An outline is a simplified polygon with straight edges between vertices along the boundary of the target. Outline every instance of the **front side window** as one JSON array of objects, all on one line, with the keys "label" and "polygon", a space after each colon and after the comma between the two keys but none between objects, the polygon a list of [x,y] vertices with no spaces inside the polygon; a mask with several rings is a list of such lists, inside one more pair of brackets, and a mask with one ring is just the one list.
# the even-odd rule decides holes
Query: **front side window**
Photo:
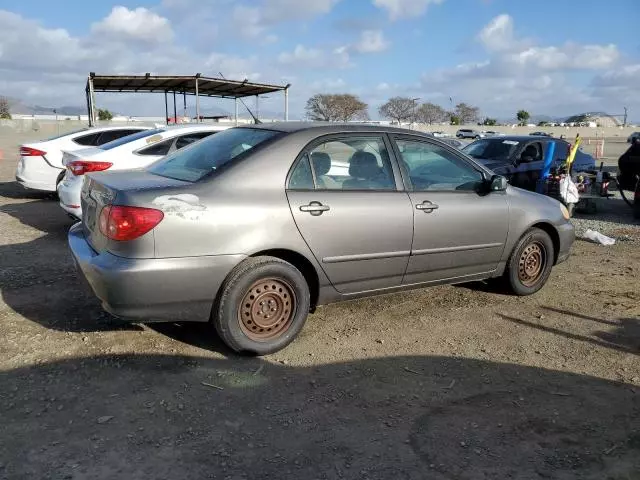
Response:
[{"label": "front side window", "polygon": [[462,159],[441,146],[424,142],[398,139],[396,143],[401,156],[401,163],[410,180],[413,191],[477,191],[483,181],[483,175]]},{"label": "front side window", "polygon": [[362,136],[352,135],[326,141],[312,148],[307,155],[313,174],[316,189],[337,190],[395,190],[394,178],[388,154],[382,136]]},{"label": "front side window", "polygon": [[232,128],[212,135],[201,141],[180,150],[175,151],[147,168],[148,172],[158,175],[185,181],[195,182],[199,180],[230,162],[242,157],[244,153],[250,151],[272,139],[282,135],[282,132],[267,129],[249,128]]}]

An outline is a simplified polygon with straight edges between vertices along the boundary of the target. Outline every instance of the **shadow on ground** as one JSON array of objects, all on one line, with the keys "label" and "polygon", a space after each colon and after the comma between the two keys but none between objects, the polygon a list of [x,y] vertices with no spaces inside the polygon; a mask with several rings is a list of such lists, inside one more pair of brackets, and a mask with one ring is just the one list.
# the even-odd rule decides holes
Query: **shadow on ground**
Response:
[{"label": "shadow on ground", "polygon": [[105,313],[97,300],[79,277],[67,246],[67,232],[73,222],[60,208],[56,201],[40,199],[21,203],[10,203],[0,206],[0,212],[9,215],[24,224],[45,234],[29,242],[0,245],[0,293],[4,302],[15,311],[26,318],[38,323],[47,328],[68,331],[80,331],[85,332],[130,329],[141,329],[141,327],[124,323]]},{"label": "shadow on ground", "polygon": [[213,478],[269,478],[274,479],[333,478],[473,479],[482,478],[633,479],[640,471],[640,390],[630,385],[550,370],[459,358],[413,356],[362,360],[307,368],[284,366],[249,357],[217,360],[196,357],[123,355],[72,359],[0,373],[0,408],[3,420],[0,436],[0,478],[138,479]]},{"label": "shadow on ground", "polygon": [[599,329],[595,329],[590,336],[568,332],[559,328],[541,323],[537,323],[533,321],[502,314],[497,315],[505,320],[519,325],[554,334],[573,340],[589,343],[596,346],[633,354],[640,355],[640,318],[621,318],[614,320],[602,319],[566,310],[550,307],[543,307],[545,310],[559,314],[575,317],[601,325],[605,325],[610,328],[605,331]]}]

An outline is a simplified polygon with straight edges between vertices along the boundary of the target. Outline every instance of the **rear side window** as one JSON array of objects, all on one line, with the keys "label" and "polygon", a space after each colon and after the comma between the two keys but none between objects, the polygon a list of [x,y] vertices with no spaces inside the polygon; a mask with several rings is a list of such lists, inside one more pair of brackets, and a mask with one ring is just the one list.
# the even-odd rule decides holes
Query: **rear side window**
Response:
[{"label": "rear side window", "polygon": [[163,129],[152,129],[140,131],[134,134],[123,137],[100,146],[100,149],[105,150],[110,150],[133,141],[154,135],[162,133],[166,130]]},{"label": "rear side window", "polygon": [[97,145],[97,140],[100,136],[100,132],[96,132],[98,133],[94,133],[86,135],[81,136],[74,139],[73,140],[74,143],[85,146],[93,146]]},{"label": "rear side window", "polygon": [[139,155],[160,156],[164,156],[168,154],[176,138],[171,138],[166,140],[156,143],[148,147],[146,147],[136,152]]},{"label": "rear side window", "polygon": [[282,132],[264,129],[246,128],[233,128],[215,134],[191,146],[176,151],[147,168],[148,172],[162,176],[186,181],[195,182],[228,163],[244,156],[243,154],[272,139],[282,134]]},{"label": "rear side window", "polygon": [[102,145],[121,138],[138,132],[141,130],[135,129],[131,130],[127,129],[128,130],[116,129],[118,130],[103,131],[97,141],[96,145]]},{"label": "rear side window", "polygon": [[178,137],[175,146],[176,150],[183,148],[191,144],[209,136],[215,132],[197,132]]}]

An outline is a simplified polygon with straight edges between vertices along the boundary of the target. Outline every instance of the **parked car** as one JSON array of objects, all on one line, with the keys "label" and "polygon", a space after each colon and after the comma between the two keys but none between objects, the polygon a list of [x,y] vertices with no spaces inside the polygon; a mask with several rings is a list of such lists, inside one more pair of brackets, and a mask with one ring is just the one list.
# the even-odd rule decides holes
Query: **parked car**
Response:
[{"label": "parked car", "polygon": [[[462,151],[496,173],[505,176],[512,185],[528,190],[535,191],[537,181],[540,177],[545,151],[549,142],[555,142],[553,167],[560,167],[566,160],[571,145],[564,140],[548,137],[514,136],[503,136],[492,138],[488,138],[475,141],[464,147]],[[595,158],[579,149],[573,164],[573,172],[587,172],[595,170]]]},{"label": "parked car", "polygon": [[[224,342],[235,350],[267,355],[288,345],[301,330],[307,317],[318,305],[425,286],[501,277],[516,295],[531,295],[544,286],[554,265],[567,259],[575,235],[566,208],[557,200],[508,186],[506,179],[432,136],[400,128],[352,124],[323,124],[286,122],[239,127],[221,132],[137,171],[89,173],[82,189],[82,221],[71,228],[68,239],[75,261],[108,312],[133,321],[210,321]],[[330,174],[335,164],[349,166]]]},{"label": "parked car", "polygon": [[482,133],[484,137],[503,136],[504,136],[504,134],[500,132],[488,130],[489,131],[484,131],[480,133]]},{"label": "parked car", "polygon": [[114,127],[85,128],[46,139],[21,145],[19,152],[20,157],[15,176],[17,181],[22,184],[25,188],[37,190],[54,192],[65,171],[62,161],[62,150],[80,149],[84,147],[99,146],[111,141],[148,129],[150,127],[136,126],[128,126]]},{"label": "parked car", "polygon": [[435,131],[430,133],[437,138],[446,138],[451,136],[450,134],[442,131]]},{"label": "parked car", "polygon": [[450,138],[442,138],[441,140],[446,143],[454,147],[455,148],[460,149],[467,145],[467,144],[456,139]]},{"label": "parked car", "polygon": [[627,139],[627,143],[632,143],[634,138],[640,138],[640,132],[632,132]]},{"label": "parked car", "polygon": [[537,131],[529,134],[531,136],[539,136],[552,137],[553,135],[549,133],[541,131]]},{"label": "parked car", "polygon": [[109,170],[124,170],[142,168],[170,153],[212,134],[229,128],[228,126],[210,125],[192,125],[188,126],[174,126],[142,131],[105,144],[99,147],[63,152],[63,162],[67,171],[58,186],[58,193],[60,200],[60,205],[67,213],[76,218],[81,218],[81,205],[80,196],[85,173]]},{"label": "parked car", "polygon": [[456,133],[456,137],[459,138],[470,138],[477,139],[484,138],[484,133],[476,130],[470,129],[459,129]]}]

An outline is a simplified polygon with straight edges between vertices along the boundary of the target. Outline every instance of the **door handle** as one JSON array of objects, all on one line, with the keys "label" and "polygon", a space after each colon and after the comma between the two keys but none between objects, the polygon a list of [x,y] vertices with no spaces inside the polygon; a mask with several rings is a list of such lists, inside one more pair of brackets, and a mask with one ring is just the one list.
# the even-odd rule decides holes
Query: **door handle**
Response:
[{"label": "door handle", "polygon": [[303,205],[299,207],[301,212],[307,212],[314,216],[320,215],[325,211],[331,210],[329,206],[316,201],[312,201],[307,205]]},{"label": "door handle", "polygon": [[424,201],[423,203],[419,204],[416,205],[416,209],[425,211],[425,213],[430,213],[434,210],[438,209],[439,207],[438,205],[428,201]]}]

